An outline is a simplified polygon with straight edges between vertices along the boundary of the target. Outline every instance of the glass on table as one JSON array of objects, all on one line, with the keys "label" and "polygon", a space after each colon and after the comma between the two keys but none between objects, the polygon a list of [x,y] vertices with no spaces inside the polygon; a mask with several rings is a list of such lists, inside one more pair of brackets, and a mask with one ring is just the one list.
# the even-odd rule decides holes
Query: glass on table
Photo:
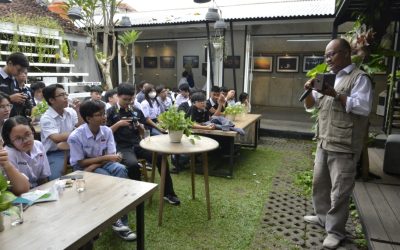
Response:
[{"label": "glass on table", "polygon": [[144,130],[144,140],[146,141],[150,141],[150,130]]},{"label": "glass on table", "polygon": [[16,226],[22,224],[23,224],[24,220],[23,219],[23,204],[21,203],[19,203],[15,205],[14,206],[11,210],[11,226]]},{"label": "glass on table", "polygon": [[85,192],[86,186],[85,179],[76,179],[75,181],[76,191],[79,193],[83,192],[84,190]]}]

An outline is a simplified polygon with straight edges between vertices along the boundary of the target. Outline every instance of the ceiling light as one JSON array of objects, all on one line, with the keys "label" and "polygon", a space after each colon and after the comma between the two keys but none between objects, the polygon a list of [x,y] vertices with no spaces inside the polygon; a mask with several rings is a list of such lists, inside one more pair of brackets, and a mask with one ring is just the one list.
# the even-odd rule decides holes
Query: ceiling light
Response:
[{"label": "ceiling light", "polygon": [[209,8],[205,18],[208,21],[215,21],[219,20],[219,18],[218,9],[214,8]]},{"label": "ceiling light", "polygon": [[206,3],[212,1],[210,0],[194,0],[195,3]]},{"label": "ceiling light", "polygon": [[228,23],[224,22],[224,19],[220,19],[216,21],[214,25],[214,29],[222,29],[222,30],[227,28],[227,24]]},{"label": "ceiling light", "polygon": [[82,10],[81,7],[77,6],[72,6],[68,11],[68,17],[72,20],[79,20],[83,18],[82,13],[81,14]]}]

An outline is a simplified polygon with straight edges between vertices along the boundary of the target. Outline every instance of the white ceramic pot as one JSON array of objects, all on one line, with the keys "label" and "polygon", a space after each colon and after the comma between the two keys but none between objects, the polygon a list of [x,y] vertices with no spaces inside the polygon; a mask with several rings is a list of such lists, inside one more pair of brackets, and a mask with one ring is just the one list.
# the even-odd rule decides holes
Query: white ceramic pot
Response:
[{"label": "white ceramic pot", "polygon": [[63,57],[61,57],[60,60],[61,63],[64,64],[68,64],[70,62],[69,58]]},{"label": "white ceramic pot", "polygon": [[183,131],[169,131],[170,142],[175,143],[180,143],[183,135]]},{"label": "white ceramic pot", "polygon": [[231,121],[235,121],[236,116],[232,114],[229,114],[225,115],[225,118],[229,119]]}]

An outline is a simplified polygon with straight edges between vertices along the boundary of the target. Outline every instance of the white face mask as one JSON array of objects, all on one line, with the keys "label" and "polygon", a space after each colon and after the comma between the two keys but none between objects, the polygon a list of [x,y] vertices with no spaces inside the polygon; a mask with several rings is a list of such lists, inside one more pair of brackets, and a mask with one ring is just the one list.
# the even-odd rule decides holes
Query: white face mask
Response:
[{"label": "white face mask", "polygon": [[156,92],[150,92],[149,95],[150,98],[153,99],[156,97]]}]

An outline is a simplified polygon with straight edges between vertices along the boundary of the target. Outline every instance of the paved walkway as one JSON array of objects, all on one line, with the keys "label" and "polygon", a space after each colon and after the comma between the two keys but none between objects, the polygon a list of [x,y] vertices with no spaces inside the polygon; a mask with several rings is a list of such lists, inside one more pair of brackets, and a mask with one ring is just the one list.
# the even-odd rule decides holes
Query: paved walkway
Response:
[{"label": "paved walkway", "polygon": [[[310,169],[313,161],[311,154],[313,143],[309,141],[284,139],[268,137],[261,138],[260,143],[279,151],[287,152],[287,156],[276,176],[273,180],[271,192],[265,204],[262,219],[258,230],[255,236],[251,249],[322,249],[322,243],[325,236],[325,232],[323,228],[315,225],[306,224],[303,220],[304,215],[313,213],[311,198],[300,195],[301,191],[294,183],[295,173],[304,170],[300,167],[308,164],[299,164],[297,154],[306,154],[310,155]],[[358,223],[349,218],[346,228],[349,233],[348,240],[342,243],[339,249],[364,249],[356,246],[355,241],[359,240],[354,226]]]}]

